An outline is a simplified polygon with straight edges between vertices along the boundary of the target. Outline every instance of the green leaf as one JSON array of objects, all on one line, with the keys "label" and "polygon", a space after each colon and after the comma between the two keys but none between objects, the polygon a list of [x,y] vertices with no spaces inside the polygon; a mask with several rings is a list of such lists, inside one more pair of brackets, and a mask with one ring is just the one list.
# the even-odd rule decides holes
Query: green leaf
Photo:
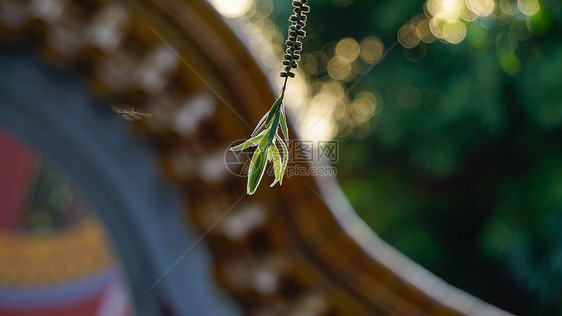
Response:
[{"label": "green leaf", "polygon": [[247,194],[252,195],[254,194],[259,184],[264,173],[267,161],[267,152],[258,147],[252,158],[249,169],[248,181],[247,186]]},{"label": "green leaf", "polygon": [[272,155],[273,157],[273,161],[275,177],[275,181],[269,186],[272,187],[282,178],[281,168],[282,169],[280,153],[278,148],[276,145],[276,141],[274,141],[272,145],[270,150],[274,153]]},{"label": "green leaf", "polygon": [[274,103],[268,114],[265,124],[267,126],[270,122],[273,117],[277,112],[277,110],[279,107],[284,97],[284,94],[281,94],[281,95]]},{"label": "green leaf", "polygon": [[280,120],[281,128],[282,132],[284,137],[287,142],[289,142],[289,137],[287,125],[286,118],[285,109],[284,105],[281,110],[281,122]]},{"label": "green leaf", "polygon": [[281,113],[279,110],[278,112],[275,116],[274,120],[269,130],[268,140],[267,143],[267,147],[268,149],[276,135]]},{"label": "green leaf", "polygon": [[289,157],[288,154],[288,149],[286,145],[283,141],[280,136],[276,135],[276,139],[278,140],[281,145],[283,152],[283,158],[280,173],[281,175],[279,180],[280,184],[282,184],[283,176],[285,172],[288,162]]},{"label": "green leaf", "polygon": [[254,137],[262,128],[265,124],[265,121],[269,113],[268,111],[262,118],[259,122],[254,130],[251,135],[251,137]]},{"label": "green leaf", "polygon": [[[268,161],[273,161],[274,164],[275,178],[273,185],[278,182],[282,183],[282,178],[288,162],[288,151],[286,145],[277,133],[280,124],[281,124],[284,137],[288,140],[288,132],[283,104],[284,88],[280,96],[274,103],[269,111],[262,118],[252,133],[250,139],[237,146],[230,148],[231,151],[243,150],[249,147],[258,146],[250,162],[247,189],[247,193],[250,195],[254,194],[263,176]],[[281,159],[279,149],[276,144],[276,140],[279,140],[283,149],[283,160]],[[275,146],[271,147],[272,143]]]},{"label": "green leaf", "polygon": [[[268,137],[265,137],[264,135],[259,143],[258,148],[264,151],[266,151],[267,147]],[[265,133],[269,133],[270,131],[269,127],[268,129],[264,130]],[[270,135],[268,134],[267,134],[268,136]]]},{"label": "green leaf", "polygon": [[228,150],[232,151],[237,151],[244,150],[244,149],[258,145],[263,137],[266,131],[264,131],[262,132],[256,136],[253,137],[241,144],[237,146],[233,147]]},{"label": "green leaf", "polygon": [[270,161],[272,161],[273,157],[273,149],[272,147],[274,146],[270,146],[268,150],[267,160]]}]

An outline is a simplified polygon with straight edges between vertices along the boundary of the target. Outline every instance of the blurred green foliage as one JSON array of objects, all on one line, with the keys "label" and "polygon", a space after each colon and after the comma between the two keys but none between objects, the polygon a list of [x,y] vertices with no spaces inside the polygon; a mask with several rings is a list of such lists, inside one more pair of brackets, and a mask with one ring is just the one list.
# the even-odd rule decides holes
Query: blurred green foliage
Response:
[{"label": "blurred green foliage", "polygon": [[84,202],[78,198],[73,189],[70,179],[58,168],[51,165],[40,159],[38,159],[36,179],[33,181],[28,189],[29,199],[29,207],[25,213],[23,225],[25,230],[35,233],[45,233],[57,230],[63,229],[76,222],[81,218],[85,216],[85,211]]},{"label": "blurred green foliage", "polygon": [[[468,23],[466,37],[458,46],[437,41],[429,44],[422,42],[411,51],[398,45],[350,92],[351,96],[365,90],[374,92],[381,97],[382,110],[370,120],[371,132],[363,139],[343,138],[340,148],[340,162],[337,166],[340,183],[356,210],[381,237],[414,260],[454,285],[513,313],[525,315],[562,315],[562,36],[562,1],[544,0],[538,13],[527,19],[521,12],[511,16],[497,14]],[[359,41],[370,34],[381,38],[388,49],[396,40],[397,30],[412,17],[423,12],[424,0],[380,1],[356,0],[346,7],[338,7],[331,1],[313,1],[308,25],[309,39],[304,43],[305,51],[320,51],[327,42],[351,37]],[[413,62],[404,57],[417,49],[425,53],[419,61]],[[289,8],[289,1],[276,0],[277,13]],[[276,21],[282,29],[288,23],[280,16]],[[532,30],[532,34],[524,35],[525,28]],[[409,97],[407,91],[414,92],[414,97]]]}]

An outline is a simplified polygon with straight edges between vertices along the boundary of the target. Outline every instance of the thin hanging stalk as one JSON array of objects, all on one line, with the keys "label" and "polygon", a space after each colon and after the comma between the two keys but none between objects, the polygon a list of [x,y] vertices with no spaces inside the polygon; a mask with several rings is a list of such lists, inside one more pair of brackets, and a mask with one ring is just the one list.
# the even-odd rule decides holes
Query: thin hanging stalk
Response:
[{"label": "thin hanging stalk", "polygon": [[[274,164],[275,179],[271,186],[274,186],[278,181],[281,185],[288,161],[288,150],[289,138],[285,111],[285,107],[283,101],[285,94],[287,83],[289,78],[294,78],[295,74],[291,70],[296,69],[301,56],[302,44],[301,40],[307,35],[304,29],[307,19],[306,13],[310,12],[310,8],[307,4],[308,0],[296,0],[292,1],[293,9],[293,14],[289,17],[290,24],[288,32],[288,37],[285,43],[286,49],[282,63],[284,68],[280,75],[284,80],[278,99],[274,102],[271,108],[263,117],[259,122],[248,140],[237,146],[230,148],[231,151],[239,151],[251,147],[257,147],[251,160],[248,170],[247,194],[251,195],[254,194],[263,176],[268,160]],[[280,145],[282,152],[282,157],[278,145]],[[280,126],[281,134],[277,133]]]}]

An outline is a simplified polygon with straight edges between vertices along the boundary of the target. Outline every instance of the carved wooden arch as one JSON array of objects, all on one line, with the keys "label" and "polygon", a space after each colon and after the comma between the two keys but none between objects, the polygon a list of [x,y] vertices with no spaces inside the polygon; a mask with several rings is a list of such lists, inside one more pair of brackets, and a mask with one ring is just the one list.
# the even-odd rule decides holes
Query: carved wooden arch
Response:
[{"label": "carved wooden arch", "polygon": [[154,115],[151,119],[137,125],[140,131],[152,139],[159,149],[166,172],[181,185],[189,199],[188,216],[201,232],[209,232],[206,239],[213,252],[217,282],[234,297],[248,314],[259,315],[423,315],[502,315],[506,313],[449,285],[411,261],[378,238],[354,213],[335,182],[311,177],[288,178],[282,187],[261,190],[253,197],[244,196],[245,179],[233,176],[224,168],[223,151],[233,140],[245,138],[275,97],[266,77],[233,32],[204,0],[149,0],[127,1],[91,0],[45,0],[37,1],[3,0],[0,4],[5,14],[12,15],[2,27],[2,36],[9,41],[31,33],[41,44],[42,55],[53,64],[79,63],[89,75],[91,86],[101,98],[142,106]]}]

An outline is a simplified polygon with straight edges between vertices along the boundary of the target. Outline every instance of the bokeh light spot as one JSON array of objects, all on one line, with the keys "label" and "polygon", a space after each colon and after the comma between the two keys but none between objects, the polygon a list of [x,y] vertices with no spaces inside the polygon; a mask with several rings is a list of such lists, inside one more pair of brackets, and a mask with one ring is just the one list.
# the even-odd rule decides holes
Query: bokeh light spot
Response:
[{"label": "bokeh light spot", "polygon": [[538,1],[539,0],[518,0],[517,5],[520,11],[524,14],[528,16],[531,16],[536,14],[540,9],[540,5]]},{"label": "bokeh light spot", "polygon": [[493,12],[495,5],[493,0],[466,0],[466,4],[467,8],[477,15],[483,17],[490,15]]},{"label": "bokeh light spot", "polygon": [[458,22],[453,24],[445,23],[442,28],[443,35],[444,39],[450,43],[454,44],[458,44],[459,43],[465,38],[466,34],[466,27],[464,23],[460,21]]},{"label": "bokeh light spot", "polygon": [[370,119],[374,114],[376,110],[377,106],[377,99],[371,92],[363,91],[358,94],[354,99],[352,105],[352,117],[354,121],[360,124]]},{"label": "bokeh light spot", "polygon": [[430,27],[430,20],[428,19],[423,19],[417,23],[416,29],[416,33],[419,38],[424,42],[427,43],[431,43],[435,41],[436,39],[434,35],[432,33]]},{"label": "bokeh light spot", "polygon": [[253,2],[252,0],[209,0],[210,3],[224,16],[228,18],[234,18],[239,17],[245,14],[252,8]]},{"label": "bokeh light spot", "polygon": [[311,54],[304,54],[302,58],[302,69],[304,69],[307,73],[312,74],[318,74],[319,66],[318,60]]},{"label": "bokeh light spot", "polygon": [[273,11],[274,6],[272,0],[255,0],[255,10],[254,17],[259,18],[265,18],[269,16],[270,16]]},{"label": "bokeh light spot", "polygon": [[343,80],[349,76],[351,74],[352,68],[351,64],[347,62],[343,61],[343,60],[336,56],[331,59],[328,63],[328,72],[331,78],[338,80]]},{"label": "bokeh light spot", "polygon": [[511,0],[499,0],[499,7],[502,12],[507,15],[514,15],[518,12],[516,3]]},{"label": "bokeh light spot", "polygon": [[340,40],[336,46],[335,52],[338,57],[342,60],[348,63],[355,61],[358,57],[360,53],[360,47],[358,43],[354,39],[350,38],[345,38]]},{"label": "bokeh light spot", "polygon": [[360,57],[363,62],[370,64],[374,64],[378,62],[382,58],[384,51],[384,44],[377,38],[372,36],[368,36],[363,39],[360,44]]},{"label": "bokeh light spot", "polygon": [[403,47],[408,48],[413,48],[417,46],[420,41],[419,37],[417,36],[416,29],[413,25],[408,23],[400,28],[397,35],[398,40]]},{"label": "bokeh light spot", "polygon": [[429,0],[436,3],[433,6],[436,11],[433,15],[452,23],[457,21],[462,12],[464,6],[462,0]]}]

